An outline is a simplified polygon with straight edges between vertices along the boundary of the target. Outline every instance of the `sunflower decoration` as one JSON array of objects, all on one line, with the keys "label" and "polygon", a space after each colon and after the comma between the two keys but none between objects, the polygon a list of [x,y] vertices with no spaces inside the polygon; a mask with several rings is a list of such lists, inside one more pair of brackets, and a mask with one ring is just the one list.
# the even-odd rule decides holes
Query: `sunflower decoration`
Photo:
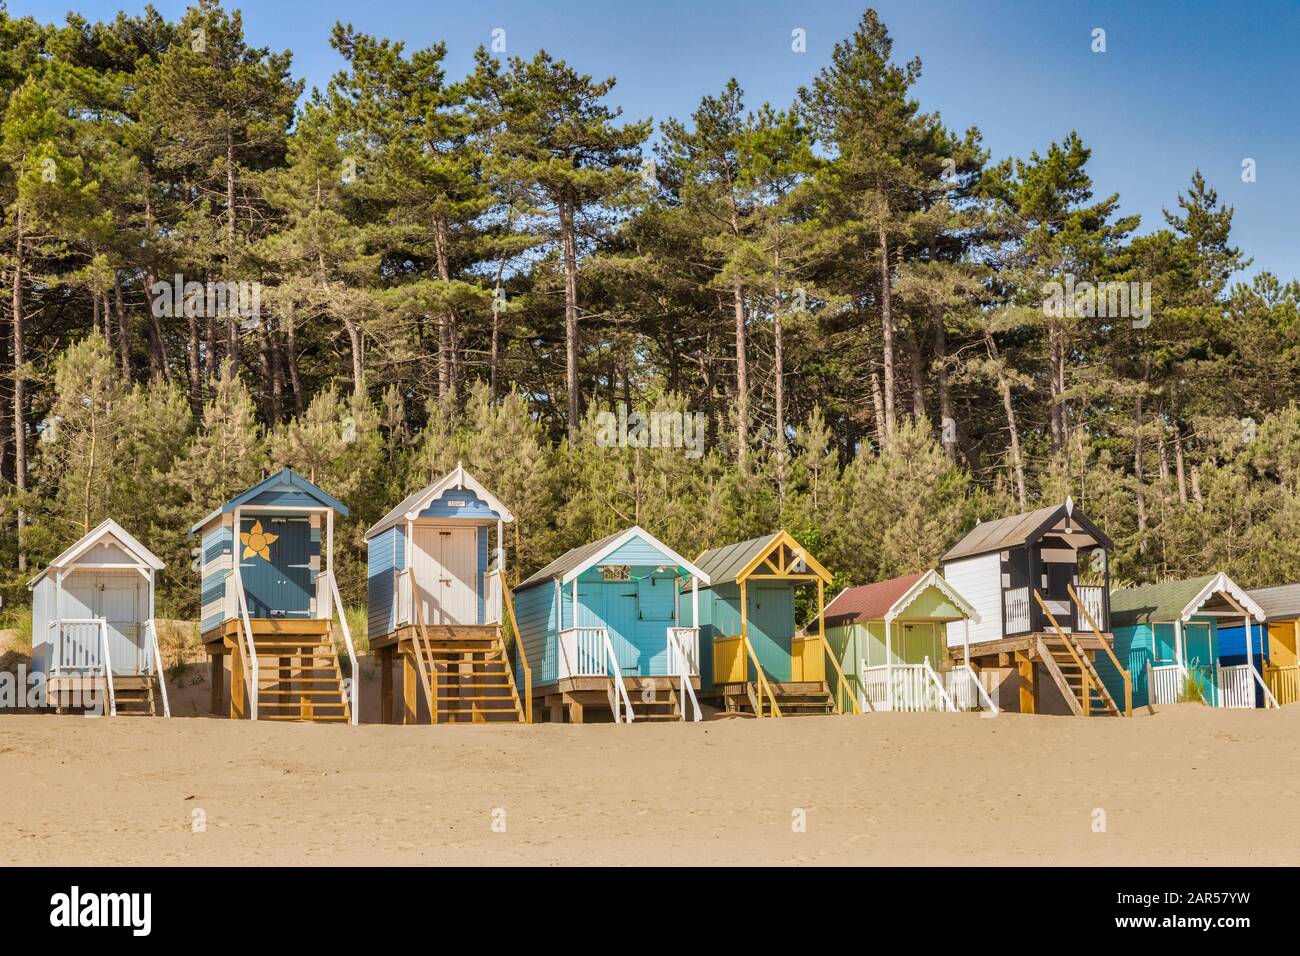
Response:
[{"label": "sunflower decoration", "polygon": [[278,540],[280,536],[264,531],[259,520],[255,520],[249,532],[241,532],[240,539],[245,547],[240,560],[256,555],[270,562],[270,545]]}]

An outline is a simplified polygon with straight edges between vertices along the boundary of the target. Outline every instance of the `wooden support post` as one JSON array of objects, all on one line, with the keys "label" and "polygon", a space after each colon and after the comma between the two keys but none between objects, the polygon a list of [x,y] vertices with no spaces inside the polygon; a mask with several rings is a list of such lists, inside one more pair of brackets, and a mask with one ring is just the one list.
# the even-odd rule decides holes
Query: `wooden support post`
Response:
[{"label": "wooden support post", "polygon": [[549,722],[560,724],[564,722],[564,703],[561,695],[554,695],[548,699],[549,709]]},{"label": "wooden support post", "polygon": [[418,697],[416,664],[412,653],[408,652],[402,655],[403,671],[403,724],[410,725],[416,723],[418,718],[417,708]]},{"label": "wooden support post", "polygon": [[231,719],[240,719],[247,715],[246,703],[248,695],[248,689],[245,682],[243,670],[243,651],[237,634],[230,652],[230,715]]},{"label": "wooden support post", "polygon": [[223,656],[219,654],[211,654],[209,662],[210,699],[210,712],[214,715],[221,715],[224,693],[224,675]]},{"label": "wooden support post", "polygon": [[393,647],[387,647],[379,650],[379,659],[381,683],[380,708],[380,722],[384,724],[393,723],[394,690],[393,673]]},{"label": "wooden support post", "polygon": [[570,697],[568,701],[569,722],[575,724],[583,724],[584,708],[582,703]]},{"label": "wooden support post", "polygon": [[1014,655],[1020,679],[1019,696],[1019,712],[1023,714],[1036,714],[1036,693],[1034,669],[1034,663],[1027,653],[1017,650]]}]

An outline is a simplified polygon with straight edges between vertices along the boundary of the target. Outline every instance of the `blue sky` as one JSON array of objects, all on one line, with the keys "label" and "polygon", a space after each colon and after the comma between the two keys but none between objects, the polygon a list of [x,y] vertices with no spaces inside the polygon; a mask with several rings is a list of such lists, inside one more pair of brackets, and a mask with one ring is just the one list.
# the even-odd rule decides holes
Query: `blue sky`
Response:
[{"label": "blue sky", "polygon": [[[1199,167],[1235,212],[1235,241],[1255,261],[1250,271],[1272,270],[1284,278],[1300,277],[1300,250],[1292,226],[1300,204],[1299,131],[1293,93],[1300,88],[1300,60],[1292,53],[1300,28],[1300,0],[1260,0],[1243,5],[1195,0],[879,0],[875,4],[895,39],[895,56],[923,60],[919,101],[954,128],[978,127],[994,157],[1025,156],[1076,129],[1094,153],[1090,168],[1098,194],[1120,193],[1123,213],[1140,213],[1144,231],[1163,225],[1161,214]],[[336,19],[417,47],[446,39],[453,76],[467,69],[475,46],[489,43],[494,27],[506,30],[507,53],[528,56],[541,47],[593,75],[619,78],[612,99],[631,117],[687,115],[705,92],[715,92],[734,74],[754,107],[766,100],[784,106],[827,60],[833,44],[850,33],[867,4],[837,0],[705,0],[525,2],[521,0],[376,0],[289,0],[240,4],[251,43],[293,50],[296,74],[321,87],[341,64],[327,40]],[[61,20],[66,3],[8,0],[11,14]],[[85,0],[72,8],[91,19],[112,17],[120,7],[140,11],[142,4]],[[806,30],[807,52],[791,52],[791,30]],[[154,5],[168,17],[179,16],[186,4],[164,0]],[[1106,30],[1106,53],[1091,52],[1093,29]],[[1241,181],[1244,158],[1256,160],[1256,182]]]}]

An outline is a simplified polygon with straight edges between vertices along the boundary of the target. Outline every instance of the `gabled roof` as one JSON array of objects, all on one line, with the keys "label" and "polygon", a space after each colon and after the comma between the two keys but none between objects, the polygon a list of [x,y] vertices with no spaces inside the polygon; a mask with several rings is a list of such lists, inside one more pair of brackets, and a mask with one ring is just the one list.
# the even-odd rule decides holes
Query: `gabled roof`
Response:
[{"label": "gabled roof", "polygon": [[1234,602],[1260,621],[1266,620],[1264,611],[1247,593],[1236,585],[1226,574],[1221,572],[1189,579],[1170,581],[1113,591],[1110,598],[1111,626],[1132,626],[1136,624],[1171,623],[1188,620],[1199,611],[1217,594],[1227,595]]},{"label": "gabled roof", "polygon": [[832,576],[787,532],[782,530],[765,536],[731,544],[703,552],[695,560],[696,565],[707,574],[711,586],[744,579],[758,570],[764,558],[783,544],[807,564],[808,573],[815,574],[829,583]]},{"label": "gabled roof", "polygon": [[840,626],[860,622],[879,621],[900,616],[909,604],[930,587],[937,588],[972,621],[978,623],[979,615],[971,605],[954,590],[938,572],[931,570],[915,573],[888,580],[846,589],[838,594],[825,608],[826,627]]},{"label": "gabled roof", "polygon": [[639,537],[659,549],[666,559],[665,563],[674,563],[698,579],[701,584],[710,584],[710,578],[694,564],[682,557],[639,526],[634,526],[625,530],[570,550],[544,567],[517,586],[515,590],[520,591],[552,579],[558,579],[563,583],[568,583],[634,538]]},{"label": "gabled roof", "polygon": [[349,513],[345,505],[325,492],[316,485],[289,468],[284,468],[228,501],[192,526],[188,533],[193,534],[200,530],[222,514],[229,513],[261,494],[278,486],[287,485],[310,496],[323,507],[332,509],[343,517],[347,517]]},{"label": "gabled roof", "polygon": [[1300,584],[1287,584],[1246,591],[1248,595],[1265,612],[1265,620],[1270,622],[1300,618]]},{"label": "gabled roof", "polygon": [[1065,522],[1085,533],[1107,550],[1114,548],[1111,540],[1084,515],[1074,508],[1072,500],[1068,498],[1063,504],[1047,506],[1027,512],[979,524],[944,554],[940,561],[945,562],[961,558],[972,557],[1033,543]]},{"label": "gabled roof", "polygon": [[64,569],[76,563],[79,557],[102,541],[109,540],[121,547],[134,557],[141,565],[157,570],[162,570],[165,566],[163,562],[133,536],[111,519],[106,519],[51,561],[48,566],[28,582],[29,589],[51,570]]},{"label": "gabled roof", "polygon": [[500,516],[503,522],[514,522],[513,514],[493,495],[458,463],[456,469],[424,488],[409,495],[366,532],[366,540],[392,527],[414,519],[426,508],[450,489],[468,489]]}]

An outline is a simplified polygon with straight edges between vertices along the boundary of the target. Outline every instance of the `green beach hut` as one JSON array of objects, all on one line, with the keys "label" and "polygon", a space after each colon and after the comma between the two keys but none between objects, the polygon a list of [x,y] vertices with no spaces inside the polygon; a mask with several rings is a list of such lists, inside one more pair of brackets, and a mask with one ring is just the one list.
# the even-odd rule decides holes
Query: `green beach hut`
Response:
[{"label": "green beach hut", "polygon": [[959,663],[951,663],[948,645],[949,624],[961,624],[967,631],[971,622],[979,623],[979,613],[935,571],[929,570],[840,591],[825,609],[826,638],[865,710],[962,710],[985,709],[996,713],[997,708],[969,661],[968,639]]}]

